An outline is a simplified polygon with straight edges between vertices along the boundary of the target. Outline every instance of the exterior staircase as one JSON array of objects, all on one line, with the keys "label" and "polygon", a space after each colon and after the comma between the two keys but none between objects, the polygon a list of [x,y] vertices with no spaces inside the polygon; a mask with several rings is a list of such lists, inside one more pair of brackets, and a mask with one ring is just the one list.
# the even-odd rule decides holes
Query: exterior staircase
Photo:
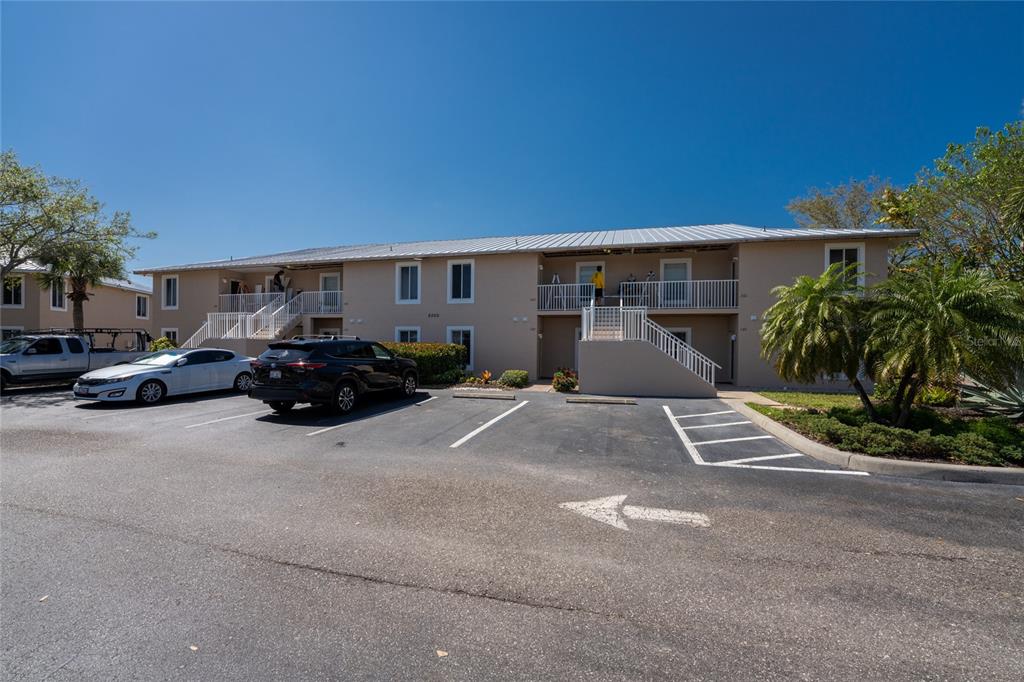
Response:
[{"label": "exterior staircase", "polygon": [[[589,306],[582,308],[580,377],[582,389],[588,392],[607,393],[617,390],[620,394],[637,395],[652,394],[652,386],[658,384],[657,394],[665,395],[672,392],[673,380],[678,387],[675,392],[681,397],[710,397],[715,395],[715,375],[720,366],[649,318],[646,307],[610,306]],[[622,356],[625,351],[641,354],[632,358]],[[643,376],[645,370],[650,376]],[[592,344],[586,342],[606,342]]]},{"label": "exterior staircase", "polygon": [[304,312],[303,302],[307,296],[301,293],[286,301],[284,294],[270,297],[264,305],[254,311],[208,313],[206,322],[187,340],[181,345],[185,348],[197,348],[210,339],[244,339],[269,341],[282,338],[298,324]]}]

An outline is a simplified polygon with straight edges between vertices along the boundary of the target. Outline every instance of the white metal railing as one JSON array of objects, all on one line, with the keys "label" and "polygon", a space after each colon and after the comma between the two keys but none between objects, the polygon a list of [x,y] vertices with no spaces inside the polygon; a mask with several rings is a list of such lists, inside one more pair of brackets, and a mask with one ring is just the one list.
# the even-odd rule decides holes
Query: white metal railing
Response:
[{"label": "white metal railing", "polygon": [[204,322],[202,326],[190,337],[182,344],[181,348],[196,348],[200,346],[202,342],[210,338],[210,331],[209,322]]},{"label": "white metal railing", "polygon": [[656,309],[707,308],[738,308],[737,286],[738,280],[696,280],[637,282],[621,282],[619,290],[622,306],[641,306]]},{"label": "white metal railing", "polygon": [[243,312],[254,313],[276,302],[280,305],[285,299],[284,293],[276,292],[272,293],[220,294],[218,308],[219,312]]},{"label": "white metal railing", "polygon": [[625,341],[634,340],[647,341],[710,384],[715,385],[715,370],[722,368],[709,358],[675,336],[649,318],[645,307],[629,306],[587,306],[582,309],[581,339],[585,341]]},{"label": "white metal railing", "polygon": [[595,289],[593,284],[548,284],[546,285],[538,285],[537,309],[543,311],[577,311],[586,306],[593,305]]},{"label": "white metal railing", "polygon": [[342,291],[339,290],[335,291],[306,291],[301,293],[296,297],[300,298],[299,304],[302,314],[327,314],[336,313],[340,315],[342,312]]}]

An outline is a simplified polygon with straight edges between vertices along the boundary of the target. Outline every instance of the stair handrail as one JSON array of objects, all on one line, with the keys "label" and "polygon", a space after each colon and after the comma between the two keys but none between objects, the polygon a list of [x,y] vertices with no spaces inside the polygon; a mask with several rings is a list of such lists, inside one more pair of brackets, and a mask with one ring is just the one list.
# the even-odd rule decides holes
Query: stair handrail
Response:
[{"label": "stair handrail", "polygon": [[638,340],[650,343],[708,383],[714,385],[716,369],[721,369],[720,365],[675,336],[648,317],[647,308],[642,306],[589,306],[582,309],[581,316],[581,340],[599,340],[599,335],[595,335],[595,331],[610,331],[616,336],[615,340]]}]

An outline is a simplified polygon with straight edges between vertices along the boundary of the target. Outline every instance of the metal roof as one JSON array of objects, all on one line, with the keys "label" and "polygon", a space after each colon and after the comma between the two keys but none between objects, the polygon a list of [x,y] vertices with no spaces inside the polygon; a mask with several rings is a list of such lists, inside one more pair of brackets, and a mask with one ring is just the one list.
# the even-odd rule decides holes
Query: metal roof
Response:
[{"label": "metal roof", "polygon": [[899,237],[913,235],[916,231],[885,229],[851,230],[795,228],[763,228],[731,224],[620,229],[596,231],[390,243],[313,248],[258,256],[139,269],[136,274],[193,270],[297,266],[308,266],[349,261],[386,260],[410,258],[498,254],[522,252],[550,252],[604,249],[679,247],[726,243],[833,238]]},{"label": "metal roof", "polygon": [[[146,294],[153,294],[152,285],[149,286],[127,280],[121,280],[105,277],[101,279],[101,285]],[[33,261],[29,260],[14,269],[13,272],[17,274],[34,274],[48,271],[47,267]]]}]

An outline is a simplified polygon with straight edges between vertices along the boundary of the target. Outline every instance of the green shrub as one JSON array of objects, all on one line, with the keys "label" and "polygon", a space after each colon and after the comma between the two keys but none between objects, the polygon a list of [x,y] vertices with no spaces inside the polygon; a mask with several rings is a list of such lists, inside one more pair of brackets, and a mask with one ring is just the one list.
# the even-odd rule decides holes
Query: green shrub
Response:
[{"label": "green shrub", "polygon": [[420,383],[427,384],[454,383],[451,379],[457,371],[460,378],[467,360],[467,350],[462,344],[428,343],[412,343],[384,342],[381,344],[397,356],[414,360],[417,364]]},{"label": "green shrub", "polygon": [[552,386],[556,392],[571,392],[577,389],[578,385],[578,381],[576,373],[572,369],[563,368],[556,371],[553,377]]},{"label": "green shrub", "polygon": [[499,384],[514,388],[524,388],[529,382],[529,373],[525,370],[510,369],[503,372],[498,381]]},{"label": "green shrub", "polygon": [[834,408],[826,412],[816,410],[796,411],[751,404],[750,406],[810,437],[842,450],[884,457],[938,460],[993,466],[1024,466],[1024,432],[1003,416],[969,420],[948,417],[927,409],[915,411],[908,430],[870,422],[862,411],[845,408]]},{"label": "green shrub", "polygon": [[463,370],[459,369],[453,369],[446,372],[436,375],[431,383],[442,385],[448,385],[460,383],[465,376]]},{"label": "green shrub", "polygon": [[151,341],[149,348],[150,351],[156,351],[172,349],[177,347],[176,343],[172,340],[165,336],[164,337],[160,337]]}]

